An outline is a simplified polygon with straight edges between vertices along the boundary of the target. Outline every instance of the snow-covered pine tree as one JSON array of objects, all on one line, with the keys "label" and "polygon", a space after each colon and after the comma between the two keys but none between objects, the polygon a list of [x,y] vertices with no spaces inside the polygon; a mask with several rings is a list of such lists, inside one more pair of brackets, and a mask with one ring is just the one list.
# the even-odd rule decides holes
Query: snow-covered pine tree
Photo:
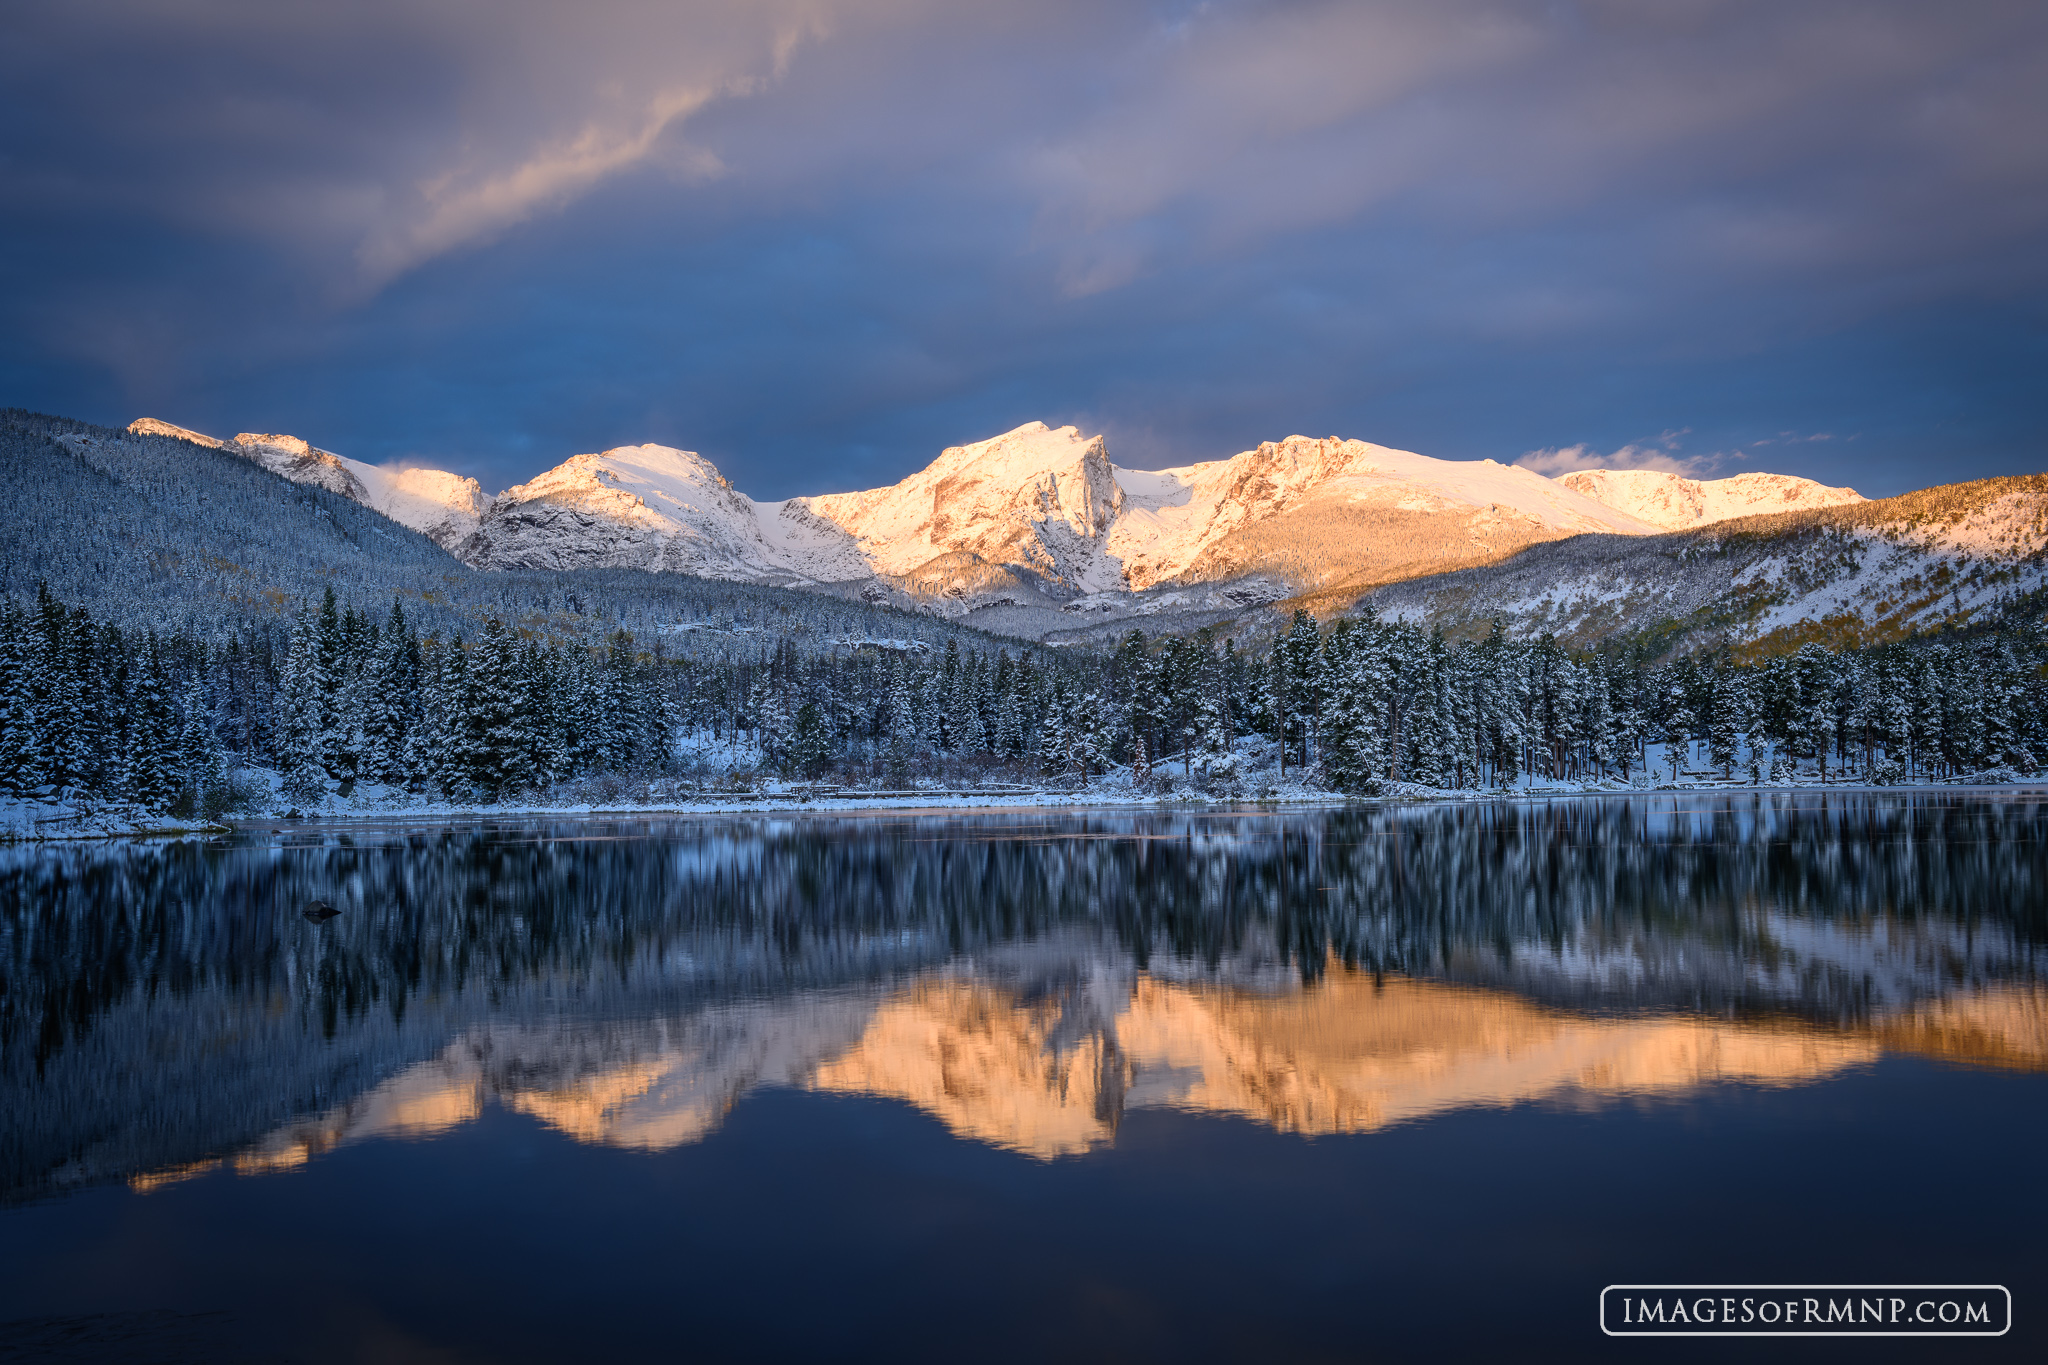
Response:
[{"label": "snow-covered pine tree", "polygon": [[1041,772],[1051,777],[1066,771],[1070,767],[1068,725],[1072,708],[1072,699],[1065,676],[1055,676],[1039,727],[1038,761]]},{"label": "snow-covered pine tree", "polygon": [[792,775],[813,779],[819,777],[830,764],[832,750],[830,730],[823,710],[816,700],[806,699],[797,709],[787,750],[787,762]]},{"label": "snow-covered pine tree", "polygon": [[1745,678],[1733,669],[1717,670],[1712,679],[1708,726],[1709,763],[1722,770],[1723,780],[1732,780],[1742,739],[1752,727],[1753,709]]},{"label": "snow-covered pine tree", "polygon": [[[1291,722],[1299,738],[1299,762],[1305,769],[1319,759],[1320,701],[1317,662],[1322,643],[1322,632],[1313,615],[1305,609],[1296,609],[1282,646],[1287,678],[1286,693]],[[1360,614],[1368,627],[1377,624],[1369,604]]]},{"label": "snow-covered pine tree", "polygon": [[1910,770],[1913,736],[1910,684],[1895,667],[1884,667],[1880,672],[1878,707],[1880,728],[1887,760],[1898,768],[1902,777]]},{"label": "snow-covered pine tree", "polygon": [[1423,785],[1440,788],[1452,785],[1459,747],[1452,720],[1455,708],[1451,690],[1451,669],[1441,633],[1433,633],[1420,655],[1417,703],[1411,714],[1410,780]]},{"label": "snow-covered pine tree", "polygon": [[935,750],[940,748],[943,740],[943,720],[946,700],[944,678],[938,662],[918,668],[914,681],[915,702],[914,707],[916,737],[921,746]]},{"label": "snow-covered pine tree", "polygon": [[181,786],[178,747],[178,722],[171,701],[158,636],[149,631],[131,683],[130,720],[126,750],[128,795],[150,810],[168,810],[175,801]]},{"label": "snow-covered pine tree", "polygon": [[289,652],[279,683],[278,709],[280,714],[278,764],[284,797],[296,806],[312,806],[325,796],[324,732],[319,684],[318,640],[315,626],[302,611],[293,623]]},{"label": "snow-covered pine tree", "polygon": [[1068,768],[1084,779],[1102,770],[1107,763],[1108,738],[1105,725],[1105,705],[1099,694],[1091,689],[1082,695],[1066,728]]},{"label": "snow-covered pine tree", "polygon": [[0,605],[0,795],[25,797],[41,785],[42,756],[35,672],[37,665],[27,612],[11,600]]},{"label": "snow-covered pine tree", "polygon": [[1914,675],[1909,708],[1910,744],[1914,765],[1930,776],[1943,776],[1942,759],[1944,750],[1943,717],[1945,709],[1942,681],[1930,656],[1922,656]]},{"label": "snow-covered pine tree", "polygon": [[917,736],[916,699],[910,664],[907,658],[899,655],[891,664],[888,688],[888,737],[906,746],[914,742]]},{"label": "snow-covered pine tree", "polygon": [[182,801],[188,798],[193,809],[202,808],[213,773],[220,767],[219,747],[212,726],[212,701],[204,681],[195,675],[186,686],[181,701],[181,718],[177,747],[176,765]]},{"label": "snow-covered pine tree", "polygon": [[1322,773],[1340,791],[1361,791],[1382,774],[1389,760],[1384,726],[1390,667],[1380,629],[1369,619],[1342,619],[1335,623],[1321,646],[1324,696]]}]

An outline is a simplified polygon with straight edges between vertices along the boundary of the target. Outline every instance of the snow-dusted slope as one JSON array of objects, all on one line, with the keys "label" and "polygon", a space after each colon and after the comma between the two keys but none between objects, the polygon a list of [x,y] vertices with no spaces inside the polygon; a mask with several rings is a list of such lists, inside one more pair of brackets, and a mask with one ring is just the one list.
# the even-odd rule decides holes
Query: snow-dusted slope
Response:
[{"label": "snow-dusted slope", "polygon": [[132,422],[128,429],[136,434],[172,437],[243,456],[292,481],[324,488],[355,501],[431,538],[452,552],[475,533],[488,501],[476,480],[439,470],[398,466],[374,466],[315,448],[299,437],[245,432],[226,442],[149,417]]},{"label": "snow-dusted slope", "polygon": [[1854,489],[1829,487],[1807,478],[1767,473],[1746,473],[1723,479],[1702,481],[1667,472],[1647,470],[1591,470],[1568,473],[1555,481],[1591,499],[1663,530],[1683,530],[1732,518],[1811,509],[1865,501]]},{"label": "snow-dusted slope", "polygon": [[1888,499],[1856,502],[1708,526],[1647,541],[1604,537],[1532,548],[1505,563],[1386,586],[1373,599],[1386,616],[1455,629],[1482,630],[1496,618],[1523,636],[1552,635],[1573,644],[1590,644],[1613,634],[1654,630],[1676,646],[1721,643],[1768,653],[1805,643],[1878,643],[1936,627],[1984,620],[2014,598],[2048,588],[2048,476],[2034,474],[1943,486]]},{"label": "snow-dusted slope", "polygon": [[226,449],[229,444],[216,438],[186,429],[156,418],[141,418],[130,423],[127,430],[138,435],[167,437],[186,441],[213,449]]},{"label": "snow-dusted slope", "polygon": [[368,505],[402,524],[419,531],[452,552],[474,534],[490,501],[475,479],[436,469],[399,466],[372,466],[344,459],[343,463],[365,488]]},{"label": "snow-dusted slope", "polygon": [[577,456],[531,481],[495,497],[475,534],[457,550],[460,558],[479,568],[636,568],[760,582],[801,581],[808,577],[791,567],[794,533],[770,538],[755,504],[731,486],[712,464],[694,453],[650,443]]},{"label": "snow-dusted slope", "polygon": [[[1448,461],[1355,440],[1296,436],[1221,460],[1154,472],[1116,471],[1125,493],[1124,513],[1109,536],[1109,552],[1119,561],[1131,586],[1141,588],[1187,576],[1214,577],[1263,567],[1258,545],[1240,544],[1249,530],[1264,529],[1268,541],[1283,518],[1310,541],[1316,540],[1315,523],[1341,522],[1358,513],[1435,515],[1452,512],[1462,520],[1458,540],[1485,541],[1481,528],[1514,527],[1508,538],[1520,543],[1586,532],[1648,534],[1657,529],[1531,471],[1490,461]],[[1478,558],[1498,548],[1488,543],[1476,555],[1466,543],[1462,559]]]}]

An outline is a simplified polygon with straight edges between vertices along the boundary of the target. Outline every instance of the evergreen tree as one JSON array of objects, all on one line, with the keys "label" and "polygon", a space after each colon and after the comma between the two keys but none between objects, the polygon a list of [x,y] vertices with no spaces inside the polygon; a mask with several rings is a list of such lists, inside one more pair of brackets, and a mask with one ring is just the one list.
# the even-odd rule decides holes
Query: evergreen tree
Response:
[{"label": "evergreen tree", "polygon": [[167,810],[175,800],[181,788],[177,721],[171,702],[158,640],[153,632],[148,636],[132,692],[132,717],[127,748],[127,787],[131,798],[151,810]]}]

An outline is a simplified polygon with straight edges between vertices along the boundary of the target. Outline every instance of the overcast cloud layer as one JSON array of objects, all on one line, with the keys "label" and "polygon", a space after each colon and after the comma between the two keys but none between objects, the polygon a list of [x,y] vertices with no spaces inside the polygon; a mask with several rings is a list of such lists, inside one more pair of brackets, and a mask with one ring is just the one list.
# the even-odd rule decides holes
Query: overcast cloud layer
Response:
[{"label": "overcast cloud layer", "polygon": [[1106,431],[1118,462],[1145,467],[1217,457],[1296,432],[1360,437],[1453,458],[1524,459],[1547,472],[1619,463],[1711,474],[1768,467],[1882,494],[1967,476],[2048,469],[2048,8],[2038,3],[1583,0],[1579,3],[926,3],[922,0],[374,0],[318,5],[83,1],[11,13],[0,55],[0,401],[115,423],[146,413],[212,432],[288,431],[361,459],[434,462],[503,488],[579,451],[650,438],[702,451],[756,497],[872,486],[921,468],[939,449],[1037,419]]}]

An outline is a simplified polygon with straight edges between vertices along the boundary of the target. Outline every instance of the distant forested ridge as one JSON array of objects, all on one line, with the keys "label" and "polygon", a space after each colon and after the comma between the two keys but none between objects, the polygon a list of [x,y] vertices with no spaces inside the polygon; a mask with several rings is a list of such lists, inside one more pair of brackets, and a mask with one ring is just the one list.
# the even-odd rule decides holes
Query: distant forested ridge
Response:
[{"label": "distant forested ridge", "polygon": [[1890,498],[1733,519],[1660,536],[1584,535],[1532,546],[1494,564],[1316,594],[1301,603],[1324,612],[1367,597],[1380,614],[1474,639],[1499,620],[1519,639],[1551,635],[1571,647],[1588,648],[1619,637],[1652,638],[1664,652],[1707,653],[1726,648],[1748,659],[1792,653],[1809,642],[1832,648],[1875,646],[1945,629],[1988,626],[2048,595],[2048,474],[1997,477],[1924,489]]}]

